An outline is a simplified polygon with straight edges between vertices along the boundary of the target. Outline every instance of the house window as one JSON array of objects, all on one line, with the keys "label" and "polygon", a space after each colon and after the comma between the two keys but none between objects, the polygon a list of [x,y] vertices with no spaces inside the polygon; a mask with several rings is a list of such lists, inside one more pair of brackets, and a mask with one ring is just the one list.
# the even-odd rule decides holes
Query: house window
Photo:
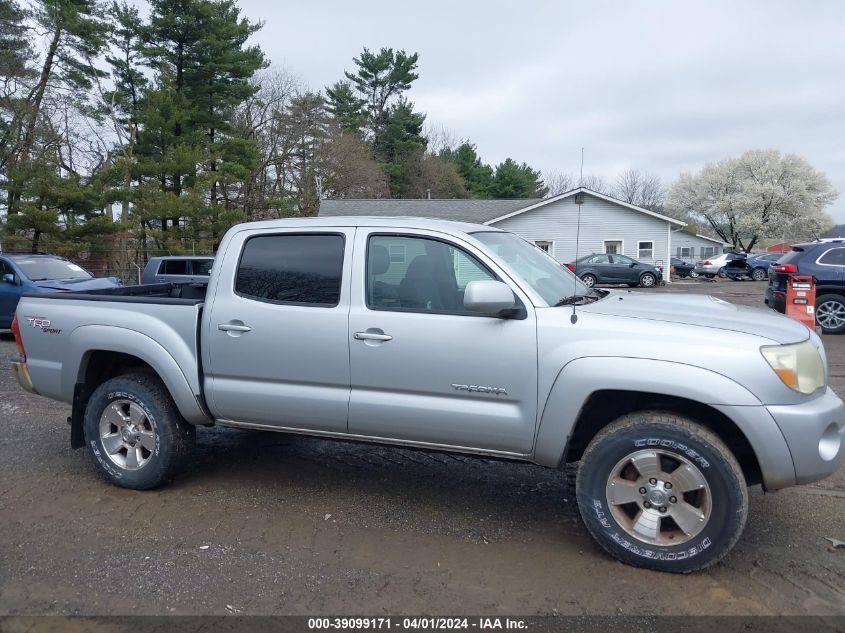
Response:
[{"label": "house window", "polygon": [[716,247],[702,247],[701,252],[702,252],[702,256],[703,258],[707,258],[715,256],[716,252]]},{"label": "house window", "polygon": [[389,259],[390,263],[405,263],[406,257],[406,248],[404,244],[393,244],[389,246]]},{"label": "house window", "polygon": [[548,254],[552,254],[553,248],[553,242],[545,240],[536,240],[533,244]]},{"label": "house window", "polygon": [[678,247],[678,257],[685,259],[692,258],[694,249],[691,247]]},{"label": "house window", "polygon": [[653,259],[654,253],[653,241],[638,241],[638,259]]},{"label": "house window", "polygon": [[622,254],[623,250],[623,242],[620,240],[604,240],[604,252],[608,254]]}]

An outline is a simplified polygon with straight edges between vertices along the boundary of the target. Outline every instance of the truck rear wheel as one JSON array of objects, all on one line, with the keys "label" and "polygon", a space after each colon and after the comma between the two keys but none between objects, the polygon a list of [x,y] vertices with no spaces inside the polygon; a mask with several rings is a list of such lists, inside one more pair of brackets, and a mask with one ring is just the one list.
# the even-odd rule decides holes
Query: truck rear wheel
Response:
[{"label": "truck rear wheel", "polygon": [[194,441],[195,428],[183,419],[166,388],[155,374],[142,372],[120,376],[106,381],[93,392],[87,404],[83,425],[86,445],[98,470],[107,481],[121,487],[142,490],[154,488],[166,481],[185,460]]},{"label": "truck rear wheel", "polygon": [[715,434],[686,418],[672,413],[645,411],[625,415],[598,433],[585,451],[577,477],[576,490],[581,516],[592,535],[611,555],[628,564],[663,571],[685,573],[706,568],[721,559],[735,544],[744,528],[748,504],[747,488],[741,469],[732,453]]}]

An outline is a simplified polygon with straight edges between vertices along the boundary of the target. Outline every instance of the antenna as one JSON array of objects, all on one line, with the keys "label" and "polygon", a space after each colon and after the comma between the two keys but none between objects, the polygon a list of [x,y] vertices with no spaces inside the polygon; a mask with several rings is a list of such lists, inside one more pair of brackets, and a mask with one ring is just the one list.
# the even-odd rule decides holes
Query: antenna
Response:
[{"label": "antenna", "polygon": [[583,186],[583,176],[584,154],[584,149],[582,146],[581,151],[581,162],[580,167],[579,186]]},{"label": "antenna", "polygon": [[[583,203],[583,193],[578,192],[575,196],[575,202],[578,208],[577,217],[576,233],[575,256],[575,270],[577,270],[579,252],[580,230],[581,207]],[[582,146],[581,151],[581,162],[579,187],[583,187],[583,175],[584,149]],[[578,319],[575,308],[575,304],[573,302],[573,310],[570,319],[571,323],[575,324]]]}]

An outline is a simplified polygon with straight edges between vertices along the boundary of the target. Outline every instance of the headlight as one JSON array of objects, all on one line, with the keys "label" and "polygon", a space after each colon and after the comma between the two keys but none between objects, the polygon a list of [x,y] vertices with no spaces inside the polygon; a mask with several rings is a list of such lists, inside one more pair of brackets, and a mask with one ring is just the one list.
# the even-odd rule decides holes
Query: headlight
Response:
[{"label": "headlight", "polygon": [[825,385],[825,371],[820,353],[809,340],[798,344],[766,346],[760,348],[763,356],[784,384],[794,390],[804,394],[811,394]]}]

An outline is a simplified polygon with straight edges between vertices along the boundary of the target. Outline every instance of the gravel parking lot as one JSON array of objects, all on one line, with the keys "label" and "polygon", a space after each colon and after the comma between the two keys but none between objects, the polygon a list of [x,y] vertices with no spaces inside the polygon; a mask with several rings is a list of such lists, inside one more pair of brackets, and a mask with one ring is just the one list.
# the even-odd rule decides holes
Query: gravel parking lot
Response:
[{"label": "gravel parking lot", "polygon": [[[15,344],[6,336],[0,342],[0,576],[0,614],[272,614],[397,614],[401,613],[474,614],[845,614],[845,549],[832,550],[825,536],[845,540],[845,469],[824,482],[771,494],[753,493],[747,529],[733,552],[720,564],[706,572],[681,577],[634,569],[615,562],[592,542],[580,520],[561,473],[529,465],[272,434],[200,428],[196,457],[187,472],[165,489],[138,493],[106,485],[98,478],[85,453],[69,448],[68,407],[21,391],[7,369]],[[656,291],[710,293],[736,303],[762,305],[763,283],[694,281],[672,284]],[[845,394],[845,337],[826,337],[833,388]]]}]

